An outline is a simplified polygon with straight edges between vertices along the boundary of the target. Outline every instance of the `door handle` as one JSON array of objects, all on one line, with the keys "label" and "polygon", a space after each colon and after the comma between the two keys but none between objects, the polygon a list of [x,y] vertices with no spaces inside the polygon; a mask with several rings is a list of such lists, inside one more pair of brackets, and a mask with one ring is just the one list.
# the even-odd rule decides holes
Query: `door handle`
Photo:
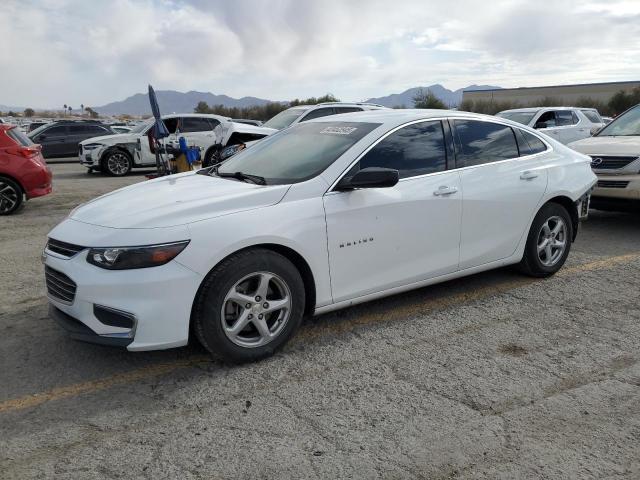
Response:
[{"label": "door handle", "polygon": [[432,193],[436,196],[445,196],[449,195],[454,194],[459,190],[455,187],[445,186],[440,186],[437,190]]},{"label": "door handle", "polygon": [[526,172],[522,172],[520,176],[520,179],[525,180],[532,180],[538,177],[539,176],[538,173],[537,173],[530,171],[524,171]]}]

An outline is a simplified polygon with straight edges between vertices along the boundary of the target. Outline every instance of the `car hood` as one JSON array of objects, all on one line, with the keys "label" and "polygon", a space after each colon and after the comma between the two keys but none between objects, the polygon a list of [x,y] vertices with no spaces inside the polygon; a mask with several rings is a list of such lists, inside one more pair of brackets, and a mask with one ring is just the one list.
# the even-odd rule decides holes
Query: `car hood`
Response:
[{"label": "car hood", "polygon": [[136,142],[139,136],[138,134],[124,133],[121,134],[116,134],[94,137],[85,140],[80,142],[79,141],[80,145],[85,145],[93,143],[100,143],[109,145],[123,143]]},{"label": "car hood", "polygon": [[181,225],[242,211],[274,205],[281,201],[288,189],[288,185],[261,186],[235,180],[190,173],[173,175],[143,182],[106,194],[78,207],[69,215],[73,220],[94,225],[113,228],[160,228]]},{"label": "car hood", "polygon": [[596,136],[591,137],[571,143],[567,146],[577,151],[586,154],[615,155],[640,155],[640,136],[619,136],[615,137],[609,136]]}]

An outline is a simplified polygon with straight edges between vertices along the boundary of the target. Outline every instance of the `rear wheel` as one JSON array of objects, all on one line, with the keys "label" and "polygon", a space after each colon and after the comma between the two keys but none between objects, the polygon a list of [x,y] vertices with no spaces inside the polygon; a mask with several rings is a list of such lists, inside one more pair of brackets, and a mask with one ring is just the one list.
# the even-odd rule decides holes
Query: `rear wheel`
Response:
[{"label": "rear wheel", "polygon": [[200,342],[213,355],[227,361],[238,362],[254,361],[270,355],[288,341],[301,323],[305,305],[305,294],[303,281],[297,269],[288,259],[273,251],[259,249],[239,253],[230,257],[218,266],[207,276],[196,301],[193,314],[194,330]]},{"label": "rear wheel", "polygon": [[121,150],[113,150],[106,153],[102,162],[104,171],[113,176],[125,176],[131,171],[132,165],[132,160],[129,154]]},{"label": "rear wheel", "polygon": [[23,203],[24,197],[22,189],[15,181],[5,177],[0,177],[0,215],[9,215],[19,210]]},{"label": "rear wheel", "polygon": [[209,148],[206,152],[204,157],[202,167],[208,167],[214,165],[219,162],[219,158],[221,150],[221,147],[217,146],[214,146]]},{"label": "rear wheel", "polygon": [[548,203],[542,207],[534,219],[528,236],[524,254],[520,267],[523,272],[535,277],[545,277],[555,274],[564,264],[570,251],[573,234],[573,229],[570,215],[564,207],[555,203]]}]

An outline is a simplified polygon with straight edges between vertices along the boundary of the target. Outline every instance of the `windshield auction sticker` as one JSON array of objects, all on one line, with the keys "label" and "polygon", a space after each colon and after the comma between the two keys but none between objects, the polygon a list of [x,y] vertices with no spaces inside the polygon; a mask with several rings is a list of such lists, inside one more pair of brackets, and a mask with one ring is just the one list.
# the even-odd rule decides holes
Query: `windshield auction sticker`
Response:
[{"label": "windshield auction sticker", "polygon": [[325,134],[326,134],[348,135],[352,133],[358,129],[355,127],[342,127],[332,126],[330,127],[326,127],[318,133]]}]

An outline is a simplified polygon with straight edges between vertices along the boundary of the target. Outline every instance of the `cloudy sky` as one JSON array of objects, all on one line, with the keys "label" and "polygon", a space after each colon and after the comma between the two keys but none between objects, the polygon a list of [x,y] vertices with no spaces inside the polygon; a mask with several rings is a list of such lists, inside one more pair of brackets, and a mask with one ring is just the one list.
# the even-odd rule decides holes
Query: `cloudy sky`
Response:
[{"label": "cloudy sky", "polygon": [[238,97],[248,95],[281,100],[332,93],[344,100],[358,100],[402,91],[409,87],[439,83],[453,90],[473,84],[489,84],[507,87],[640,79],[640,0],[619,1],[521,0],[415,0],[1,0],[0,16],[2,81],[0,91],[0,104],[13,106],[58,107],[63,104],[98,106],[145,90],[149,82],[157,89],[212,91]]}]

